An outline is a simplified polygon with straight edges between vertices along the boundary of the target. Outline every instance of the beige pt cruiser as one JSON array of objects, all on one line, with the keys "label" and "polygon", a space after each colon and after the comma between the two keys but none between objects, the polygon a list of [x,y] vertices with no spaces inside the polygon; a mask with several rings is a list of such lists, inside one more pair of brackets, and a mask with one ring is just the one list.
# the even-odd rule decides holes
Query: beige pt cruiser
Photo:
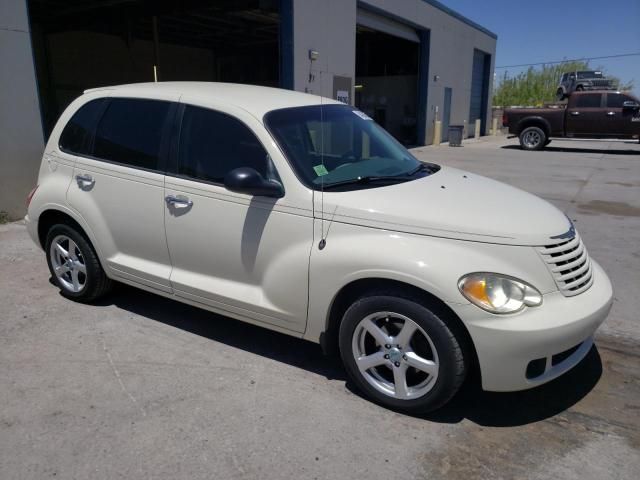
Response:
[{"label": "beige pt cruiser", "polygon": [[570,220],[552,205],[528,193],[474,174],[418,160],[365,114],[343,103],[297,92],[244,85],[185,82],[166,82],[100,88],[87,91],[63,112],[46,146],[36,188],[31,192],[26,220],[31,237],[44,250],[52,277],[66,298],[88,303],[107,293],[114,280],[231,317],[322,344],[326,352],[338,350],[350,379],[372,400],[391,408],[415,413],[435,409],[451,399],[472,369],[479,371],[484,390],[511,391],[534,387],[562,375],[581,361],[593,345],[593,334],[606,317],[612,302],[612,285],[602,268],[591,258]]}]

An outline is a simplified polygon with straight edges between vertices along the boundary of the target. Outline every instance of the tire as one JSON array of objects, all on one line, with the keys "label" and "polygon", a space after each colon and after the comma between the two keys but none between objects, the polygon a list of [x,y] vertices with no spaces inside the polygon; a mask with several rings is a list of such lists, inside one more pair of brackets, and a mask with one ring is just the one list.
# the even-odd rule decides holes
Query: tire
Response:
[{"label": "tire", "polygon": [[566,97],[566,96],[563,89],[562,88],[558,88],[556,95],[557,100],[560,101],[564,100]]},{"label": "tire", "polygon": [[461,341],[446,322],[423,305],[417,300],[395,296],[391,293],[362,297],[350,306],[344,314],[339,331],[340,354],[349,378],[372,401],[388,408],[413,414],[423,413],[437,409],[449,401],[457,392],[465,379],[467,367]]},{"label": "tire", "polygon": [[92,246],[84,234],[69,225],[57,224],[50,228],[46,238],[45,249],[49,270],[54,281],[64,297],[83,303],[89,303],[105,295],[112,288],[112,282],[106,275]]},{"label": "tire", "polygon": [[541,150],[546,145],[547,137],[546,133],[540,128],[536,126],[531,126],[526,128],[520,133],[519,137],[521,148],[525,150]]},{"label": "tire", "polygon": [[584,86],[582,85],[578,85],[575,90],[580,92],[583,91],[584,91]]}]

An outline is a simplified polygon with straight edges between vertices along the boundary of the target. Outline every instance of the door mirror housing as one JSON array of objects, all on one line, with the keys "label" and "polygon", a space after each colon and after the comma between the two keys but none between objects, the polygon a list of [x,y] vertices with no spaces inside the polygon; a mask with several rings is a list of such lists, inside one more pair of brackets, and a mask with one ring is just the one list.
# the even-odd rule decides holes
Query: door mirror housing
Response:
[{"label": "door mirror housing", "polygon": [[230,171],[224,176],[224,184],[225,188],[233,192],[247,194],[257,196],[262,196],[280,198],[284,196],[284,189],[280,183],[272,180],[265,179],[259,172],[252,168],[248,167],[241,167]]},{"label": "door mirror housing", "polygon": [[640,108],[640,103],[639,103],[635,101],[624,101],[623,104],[623,108],[626,109],[636,109]]}]

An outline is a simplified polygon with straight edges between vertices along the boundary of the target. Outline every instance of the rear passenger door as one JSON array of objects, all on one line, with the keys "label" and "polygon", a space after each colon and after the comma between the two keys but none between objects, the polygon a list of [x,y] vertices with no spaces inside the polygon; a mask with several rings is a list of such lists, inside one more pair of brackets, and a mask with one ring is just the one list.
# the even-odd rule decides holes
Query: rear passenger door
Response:
[{"label": "rear passenger door", "polygon": [[566,132],[567,136],[585,137],[591,137],[606,136],[607,129],[606,128],[607,122],[602,103],[602,94],[598,93],[578,93],[571,97],[569,101],[569,107],[566,113]]},{"label": "rear passenger door", "polygon": [[185,104],[181,105],[179,115],[181,126],[174,141],[176,163],[167,176],[165,193],[166,199],[165,212],[166,234],[173,266],[171,283],[176,295],[210,307],[220,312],[247,321],[264,323],[291,331],[303,332],[306,325],[309,257],[313,238],[313,222],[311,210],[304,211],[289,204],[286,192],[284,198],[272,198],[232,192],[223,187],[224,176],[231,170],[242,167],[251,167],[268,179],[281,181],[271,159],[277,148],[263,126],[247,112],[225,106],[225,111]]},{"label": "rear passenger door", "polygon": [[175,114],[177,97],[168,96],[160,99],[113,97],[106,100],[90,143],[89,154],[77,156],[73,181],[67,193],[68,202],[82,217],[92,231],[102,258],[112,275],[127,280],[165,291],[171,292],[169,278],[171,267],[164,229],[164,169],[169,143],[169,133]]}]

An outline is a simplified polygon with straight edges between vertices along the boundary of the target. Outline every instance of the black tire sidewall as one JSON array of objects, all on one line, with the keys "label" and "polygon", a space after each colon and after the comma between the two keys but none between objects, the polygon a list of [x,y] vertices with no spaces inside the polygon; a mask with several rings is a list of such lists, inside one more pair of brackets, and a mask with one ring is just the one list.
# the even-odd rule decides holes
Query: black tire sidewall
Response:
[{"label": "black tire sidewall", "polygon": [[[78,301],[89,301],[93,299],[99,287],[99,280],[104,274],[93,249],[87,239],[73,228],[67,225],[61,224],[57,224],[52,227],[47,234],[45,245],[45,250],[48,267],[54,281],[60,290],[62,295],[68,298]],[[76,244],[80,250],[85,261],[86,273],[87,277],[85,287],[79,292],[71,292],[61,285],[54,271],[51,259],[50,249],[54,238],[59,235],[64,235],[72,239]]]},{"label": "black tire sidewall", "polygon": [[[436,409],[448,401],[458,391],[466,369],[460,344],[445,322],[425,307],[412,300],[391,296],[372,296],[359,299],[346,311],[340,326],[339,338],[340,354],[348,375],[360,390],[376,403],[393,409],[410,413],[423,413]],[[388,311],[398,313],[412,319],[429,335],[436,349],[440,363],[438,377],[432,389],[420,398],[409,400],[400,400],[383,394],[370,385],[360,372],[357,366],[352,349],[352,336],[359,322],[368,315],[381,311]]]},{"label": "black tire sidewall", "polygon": [[[531,150],[529,151],[537,150],[541,150],[546,145],[547,137],[546,133],[540,127],[534,126],[530,126],[523,129],[519,136],[520,142],[521,147],[525,150]],[[522,139],[526,132],[531,130],[536,130],[540,135],[541,140],[537,145],[533,146],[529,146],[525,145]]]}]

